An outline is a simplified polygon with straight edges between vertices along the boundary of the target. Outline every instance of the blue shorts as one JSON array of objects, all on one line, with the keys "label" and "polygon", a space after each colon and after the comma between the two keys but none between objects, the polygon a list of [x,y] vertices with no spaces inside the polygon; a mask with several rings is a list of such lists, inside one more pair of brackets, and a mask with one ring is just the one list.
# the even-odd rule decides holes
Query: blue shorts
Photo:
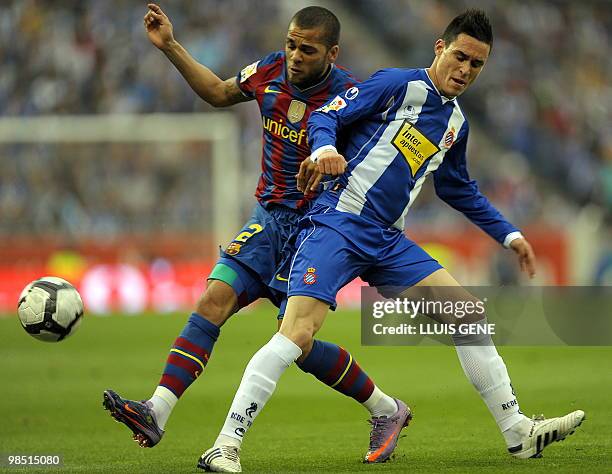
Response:
[{"label": "blue shorts", "polygon": [[291,265],[288,297],[300,295],[314,297],[327,303],[334,309],[336,305],[336,294],[345,285],[359,276],[371,286],[379,288],[409,288],[442,267],[439,263],[397,229],[393,228],[383,228],[359,216],[318,205],[312,212],[301,221],[296,244],[297,249]]},{"label": "blue shorts", "polygon": [[[268,210],[257,203],[250,218],[233,240],[225,249],[221,251],[221,256],[209,277],[226,282],[233,288],[238,298],[239,309],[244,307],[260,298],[268,298],[284,312],[284,303],[288,280],[277,274],[277,268],[282,261],[288,260],[292,247],[286,247],[289,238],[296,229],[299,221],[303,215],[303,211],[298,211],[282,206],[271,206]],[[271,281],[277,282],[272,289],[270,286]]]}]

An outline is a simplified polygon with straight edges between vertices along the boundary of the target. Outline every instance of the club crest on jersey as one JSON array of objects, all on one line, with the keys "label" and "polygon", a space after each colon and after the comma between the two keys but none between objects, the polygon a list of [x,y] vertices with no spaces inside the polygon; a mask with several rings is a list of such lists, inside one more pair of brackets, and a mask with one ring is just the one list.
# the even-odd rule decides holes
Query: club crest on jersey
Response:
[{"label": "club crest on jersey", "polygon": [[450,148],[454,142],[455,140],[455,129],[453,126],[446,134],[444,138],[443,145],[441,145],[445,148]]},{"label": "club crest on jersey", "polygon": [[300,122],[304,116],[306,109],[306,104],[298,100],[292,100],[289,106],[287,113],[287,117],[289,122],[293,123]]},{"label": "club crest on jersey", "polygon": [[316,283],[317,279],[316,270],[314,267],[309,267],[303,277],[303,279],[304,283],[308,285],[312,285]]},{"label": "club crest on jersey", "polygon": [[254,74],[256,73],[258,65],[260,61],[251,64],[242,69],[240,73],[240,83],[244,82],[250,77]]},{"label": "club crest on jersey", "polygon": [[336,96],[331,102],[326,105],[323,106],[316,110],[325,113],[327,113],[331,111],[337,111],[342,109],[346,107],[347,105],[346,101],[341,97],[340,96]]},{"label": "club crest on jersey", "polygon": [[232,256],[236,255],[240,252],[242,245],[242,244],[235,242],[231,242],[227,247],[225,251],[225,253]]}]

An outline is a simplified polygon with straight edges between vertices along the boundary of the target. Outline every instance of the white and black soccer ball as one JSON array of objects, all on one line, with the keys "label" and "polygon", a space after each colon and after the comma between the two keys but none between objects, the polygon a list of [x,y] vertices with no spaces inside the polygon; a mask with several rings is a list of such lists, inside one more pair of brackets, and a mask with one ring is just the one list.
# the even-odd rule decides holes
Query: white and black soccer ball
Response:
[{"label": "white and black soccer ball", "polygon": [[58,342],[73,334],[80,325],[84,310],[82,299],[75,287],[65,280],[57,277],[46,276],[28,284],[20,294],[18,305],[18,313],[22,326],[31,336],[46,342]]}]

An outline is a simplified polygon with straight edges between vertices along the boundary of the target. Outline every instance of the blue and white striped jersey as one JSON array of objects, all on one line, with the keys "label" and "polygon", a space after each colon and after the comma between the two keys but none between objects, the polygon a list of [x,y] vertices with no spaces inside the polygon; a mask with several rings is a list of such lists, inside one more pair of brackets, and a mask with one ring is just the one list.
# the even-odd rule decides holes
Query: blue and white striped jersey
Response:
[{"label": "blue and white striped jersey", "polygon": [[385,227],[395,227],[403,231],[405,216],[418,195],[427,176],[433,173],[436,192],[439,197],[466,216],[500,243],[504,243],[509,234],[518,232],[479,191],[476,182],[470,179],[466,167],[466,147],[469,129],[467,121],[456,99],[451,100],[440,95],[424,69],[384,69],[374,74],[370,79],[348,90],[311,114],[308,124],[309,143],[314,155],[323,147],[336,146],[338,141],[343,142],[341,149],[348,163],[347,170],[316,202],[344,212],[356,214]]}]

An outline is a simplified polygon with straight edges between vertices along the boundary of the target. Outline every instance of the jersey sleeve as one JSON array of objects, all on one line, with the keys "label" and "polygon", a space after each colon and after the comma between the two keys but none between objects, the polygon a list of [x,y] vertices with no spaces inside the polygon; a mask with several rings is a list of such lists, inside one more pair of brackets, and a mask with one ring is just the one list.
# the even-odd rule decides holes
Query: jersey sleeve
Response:
[{"label": "jersey sleeve", "polygon": [[279,67],[283,61],[283,52],[276,52],[270,54],[259,60],[245,67],[237,74],[236,79],[237,84],[243,94],[247,97],[252,99],[255,98],[255,92],[257,87],[260,83],[268,78],[268,76],[273,69]]},{"label": "jersey sleeve", "polygon": [[388,70],[380,70],[367,80],[352,87],[312,113],[308,122],[309,145],[313,152],[322,147],[335,147],[339,130],[360,119],[382,113],[391,108],[398,97],[400,86],[406,86],[397,78],[398,74]]},{"label": "jersey sleeve", "polygon": [[436,194],[449,205],[462,213],[475,224],[501,244],[505,243],[506,238],[511,234],[520,231],[511,224],[489,201],[479,190],[476,181],[470,179],[467,169],[466,160],[466,151],[468,135],[467,129],[465,135],[453,145],[447,153],[438,169],[434,171],[434,183]]}]

